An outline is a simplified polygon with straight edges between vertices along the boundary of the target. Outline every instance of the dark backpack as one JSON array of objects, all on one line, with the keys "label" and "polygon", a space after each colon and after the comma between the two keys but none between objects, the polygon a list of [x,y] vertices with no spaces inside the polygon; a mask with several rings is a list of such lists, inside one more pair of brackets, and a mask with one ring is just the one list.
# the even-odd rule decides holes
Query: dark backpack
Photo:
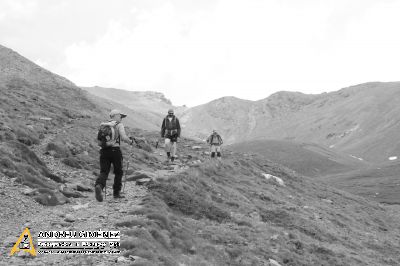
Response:
[{"label": "dark backpack", "polygon": [[166,130],[177,130],[177,127],[176,118],[174,115],[171,121],[170,122],[168,117],[169,116],[165,117],[165,124],[166,122],[165,126]]},{"label": "dark backpack", "polygon": [[[116,132],[116,130],[115,129],[118,124],[117,122],[115,125],[116,126],[112,126],[105,124],[100,125],[97,136],[98,145],[102,148],[104,148],[112,146],[115,143],[111,142],[110,144],[110,141],[115,140]],[[119,135],[118,138],[117,142],[119,143]]]},{"label": "dark backpack", "polygon": [[220,145],[222,141],[222,137],[221,139],[220,135],[217,134],[217,135],[212,134],[210,139],[209,142],[210,144],[214,144],[213,141],[214,141],[214,137],[216,137],[218,141],[218,145]]},{"label": "dark backpack", "polygon": [[169,116],[165,117],[165,122],[166,136],[169,137],[176,138],[178,134],[176,118],[174,115],[171,121],[169,121],[168,117]]}]

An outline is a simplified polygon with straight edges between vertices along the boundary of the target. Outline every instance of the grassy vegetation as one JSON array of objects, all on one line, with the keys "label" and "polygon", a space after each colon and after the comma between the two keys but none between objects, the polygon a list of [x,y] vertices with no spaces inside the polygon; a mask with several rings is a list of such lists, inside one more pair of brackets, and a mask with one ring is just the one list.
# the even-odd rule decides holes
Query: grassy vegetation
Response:
[{"label": "grassy vegetation", "polygon": [[[144,200],[140,208],[135,208],[125,220],[115,225],[125,230],[130,237],[121,244],[126,254],[142,254],[150,264],[162,264],[162,257],[170,258],[173,266],[183,262],[189,265],[262,265],[271,258],[284,265],[392,265],[400,262],[400,258],[395,251],[399,248],[400,233],[398,224],[386,216],[383,208],[362,198],[341,192],[307,178],[298,176],[288,169],[256,157],[245,159],[233,156],[229,159],[225,159],[223,164],[218,166],[212,163],[207,163],[196,168],[192,168],[170,179],[156,181],[147,185],[150,193]],[[281,177],[285,183],[285,187],[266,179],[260,173],[268,173]],[[374,235],[373,240],[365,231]],[[391,232],[389,238],[388,227]]]}]

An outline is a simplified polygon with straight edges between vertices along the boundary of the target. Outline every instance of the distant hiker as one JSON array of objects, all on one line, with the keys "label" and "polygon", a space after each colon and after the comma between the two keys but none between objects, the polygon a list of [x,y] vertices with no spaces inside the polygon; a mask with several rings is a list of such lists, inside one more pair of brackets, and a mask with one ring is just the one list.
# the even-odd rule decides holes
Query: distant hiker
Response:
[{"label": "distant hiker", "polygon": [[211,153],[211,158],[213,158],[215,157],[215,153],[217,153],[217,158],[220,159],[221,159],[221,146],[223,143],[221,136],[215,131],[217,130],[213,130],[212,134],[206,140],[209,145],[210,143],[211,149],[210,147]]},{"label": "distant hiker", "polygon": [[168,109],[168,114],[164,119],[162,123],[161,130],[161,137],[166,139],[165,140],[165,148],[168,160],[169,161],[173,162],[175,158],[176,150],[176,144],[177,140],[180,136],[181,131],[180,124],[178,118],[174,115],[174,111],[172,109]]},{"label": "distant hiker", "polygon": [[99,202],[103,201],[102,189],[105,188],[107,178],[110,171],[111,164],[113,164],[114,172],[115,175],[113,187],[113,194],[114,198],[123,198],[125,197],[120,195],[122,184],[123,169],[122,166],[123,157],[120,148],[121,140],[132,145],[134,141],[134,137],[127,137],[123,124],[121,122],[122,118],[128,116],[120,111],[115,109],[110,112],[110,119],[108,122],[102,123],[98,134],[98,142],[101,147],[100,154],[100,174],[95,183],[95,197]]}]

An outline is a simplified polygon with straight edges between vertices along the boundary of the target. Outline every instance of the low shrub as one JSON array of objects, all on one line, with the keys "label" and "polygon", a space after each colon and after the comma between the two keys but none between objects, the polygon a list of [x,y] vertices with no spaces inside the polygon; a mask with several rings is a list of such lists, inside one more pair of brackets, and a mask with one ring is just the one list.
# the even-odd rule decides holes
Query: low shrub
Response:
[{"label": "low shrub", "polygon": [[167,229],[166,230],[170,229],[170,222],[168,218],[164,215],[157,213],[150,213],[146,215],[148,219],[153,220],[163,229]]},{"label": "low shrub", "polygon": [[38,137],[36,137],[34,133],[30,132],[23,131],[22,129],[17,129],[15,132],[17,140],[22,143],[28,146],[30,146],[34,144],[36,145],[39,144],[39,140]]},{"label": "low shrub", "polygon": [[199,196],[195,193],[191,191],[185,190],[181,188],[175,183],[168,183],[154,182],[147,187],[158,197],[164,201],[169,207],[186,215],[192,216],[196,219],[207,218],[221,223],[227,221],[231,220],[230,214],[227,211],[223,210],[212,203]]},{"label": "low shrub", "polygon": [[9,158],[3,158],[5,157],[1,158],[0,159],[0,168],[5,169],[15,169],[15,165],[14,164]]},{"label": "low shrub", "polygon": [[150,250],[137,250],[135,253],[135,255],[140,257],[143,258],[150,260],[154,260],[156,256],[155,256],[154,252],[153,252]]},{"label": "low shrub", "polygon": [[66,165],[74,168],[81,169],[82,169],[82,166],[80,162],[76,159],[72,157],[68,157],[63,159],[62,158],[62,162]]},{"label": "low shrub", "polygon": [[48,143],[46,147],[46,151],[53,151],[54,153],[54,157],[59,158],[65,158],[69,156],[70,154],[69,150],[60,143]]},{"label": "low shrub", "polygon": [[31,174],[24,172],[26,173],[19,173],[16,181],[20,183],[22,183],[30,187],[35,188],[54,188],[54,186],[48,182],[43,178],[39,175],[37,176],[29,175]]},{"label": "low shrub", "polygon": [[[118,222],[114,224],[118,227],[142,227],[146,225],[146,222],[142,220],[136,219],[131,219],[127,221]],[[131,236],[136,234],[135,233],[135,232],[131,230],[129,231],[127,231],[127,235]]]},{"label": "low shrub", "polygon": [[158,230],[154,229],[151,229],[150,232],[154,239],[164,247],[164,248],[169,249],[170,247],[170,240],[168,236],[162,232]]}]

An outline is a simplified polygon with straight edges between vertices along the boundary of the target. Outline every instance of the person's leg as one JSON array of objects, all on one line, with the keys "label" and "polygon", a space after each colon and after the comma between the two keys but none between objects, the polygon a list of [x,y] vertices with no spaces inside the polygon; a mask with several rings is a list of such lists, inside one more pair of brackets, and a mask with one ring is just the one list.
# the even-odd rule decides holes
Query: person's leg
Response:
[{"label": "person's leg", "polygon": [[122,186],[123,167],[122,162],[123,164],[123,159],[122,154],[120,149],[115,149],[113,153],[113,164],[115,177],[114,179],[113,192],[113,196],[115,197],[119,197]]},{"label": "person's leg", "polygon": [[219,159],[221,159],[221,147],[219,146],[216,147],[217,157]]},{"label": "person's leg", "polygon": [[215,157],[216,147],[215,145],[211,145],[211,158],[214,158]]},{"label": "person's leg", "polygon": [[110,151],[107,149],[105,149],[100,151],[100,174],[96,180],[95,185],[95,195],[97,200],[101,202],[103,199],[102,194],[101,194],[103,189],[106,185],[106,181],[110,170],[111,162],[109,155],[110,155]]},{"label": "person's leg", "polygon": [[171,152],[171,140],[169,138],[165,138],[165,149],[168,159],[170,158]]},{"label": "person's leg", "polygon": [[173,143],[172,141],[171,147],[172,145],[171,150],[171,159],[173,162],[176,154],[176,149],[177,143],[175,140]]}]

